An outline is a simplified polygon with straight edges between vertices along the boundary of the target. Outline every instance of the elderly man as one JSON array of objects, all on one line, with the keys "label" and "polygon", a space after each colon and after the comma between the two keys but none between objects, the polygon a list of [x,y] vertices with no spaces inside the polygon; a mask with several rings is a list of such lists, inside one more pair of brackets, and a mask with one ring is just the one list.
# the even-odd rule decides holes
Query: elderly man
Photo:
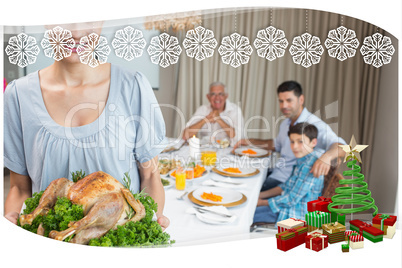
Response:
[{"label": "elderly man", "polygon": [[224,84],[220,82],[215,82],[210,85],[210,89],[207,98],[210,104],[208,105],[203,105],[197,109],[195,113],[186,125],[183,134],[183,139],[187,140],[196,134],[200,138],[206,137],[210,138],[214,141],[219,140],[228,139],[232,146],[243,137],[243,123],[244,121],[241,110],[236,104],[232,103],[228,100],[228,93],[226,92],[226,88]]},{"label": "elderly man", "polygon": [[275,140],[247,139],[249,140],[242,139],[233,147],[237,148],[239,146],[253,144],[262,147],[266,149],[280,152],[283,164],[274,168],[271,174],[269,174],[261,190],[267,190],[275,187],[281,183],[286,182],[292,172],[293,167],[296,163],[296,158],[291,149],[288,135],[289,127],[302,122],[307,122],[316,126],[318,130],[317,145],[316,147],[324,150],[325,152],[321,157],[316,160],[310,172],[317,178],[322,175],[326,175],[330,168],[331,161],[336,158],[344,158],[345,152],[337,145],[346,144],[344,140],[336,135],[330,127],[326,123],[303,107],[304,101],[304,96],[302,93],[302,89],[300,84],[294,81],[286,81],[279,86],[277,90],[278,98],[281,112],[287,118],[281,123],[278,135]]}]

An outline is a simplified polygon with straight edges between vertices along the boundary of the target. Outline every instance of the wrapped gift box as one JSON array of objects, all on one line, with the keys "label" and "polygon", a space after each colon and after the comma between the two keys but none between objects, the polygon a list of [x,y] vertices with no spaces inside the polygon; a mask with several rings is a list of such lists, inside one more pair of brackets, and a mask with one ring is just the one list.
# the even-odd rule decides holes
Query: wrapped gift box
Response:
[{"label": "wrapped gift box", "polygon": [[319,196],[317,200],[314,200],[307,203],[307,206],[308,212],[319,211],[325,212],[329,212],[328,209],[328,205],[333,202],[332,201],[331,198],[324,198],[323,196]]},{"label": "wrapped gift box", "polygon": [[355,231],[362,235],[363,235],[363,237],[369,240],[374,243],[378,242],[383,241],[383,238],[384,232],[379,229],[376,228],[371,225],[360,220],[353,220],[349,222],[350,224],[350,229]]},{"label": "wrapped gift box", "polygon": [[390,238],[390,239],[394,236],[396,229],[396,224],[397,216],[390,215],[386,214],[378,214],[372,219],[373,227],[374,227],[383,231],[384,233],[384,238]]},{"label": "wrapped gift box", "polygon": [[323,224],[322,227],[323,230],[330,234],[341,233],[339,232],[344,232],[346,231],[346,227],[343,225],[337,222],[333,223]]},{"label": "wrapped gift box", "polygon": [[363,248],[364,246],[364,239],[362,235],[354,233],[351,233],[349,236],[349,244],[350,248],[355,249]]},{"label": "wrapped gift box", "polygon": [[305,215],[305,219],[307,223],[308,231],[311,232],[318,229],[321,229],[323,224],[330,223],[331,221],[331,214],[328,212],[316,211],[312,211],[314,212],[309,212]]},{"label": "wrapped gift box", "polygon": [[348,241],[349,236],[354,233],[357,234],[359,233],[357,231],[353,231],[349,230],[350,231],[345,231],[345,241]]},{"label": "wrapped gift box", "polygon": [[276,234],[277,244],[277,248],[281,250],[286,251],[305,243],[305,238],[307,234],[307,227],[295,227],[297,228],[292,228],[280,233]]},{"label": "wrapped gift box", "polygon": [[312,232],[307,235],[305,239],[306,248],[308,248],[317,252],[327,247],[328,247],[328,236],[326,235],[324,235],[320,232]]},{"label": "wrapped gift box", "polygon": [[349,252],[349,245],[347,244],[342,244],[341,248],[342,246],[342,252]]},{"label": "wrapped gift box", "polygon": [[277,222],[278,232],[278,233],[283,232],[291,228],[302,227],[306,227],[306,221],[300,219],[290,218],[285,220]]},{"label": "wrapped gift box", "polygon": [[331,245],[332,244],[345,241],[345,231],[341,231],[336,233],[329,233],[325,230],[323,230],[323,234],[328,236],[328,241]]},{"label": "wrapped gift box", "polygon": [[344,225],[346,225],[346,219],[345,221],[346,216],[343,214],[339,214],[337,215],[337,219],[336,221]]}]

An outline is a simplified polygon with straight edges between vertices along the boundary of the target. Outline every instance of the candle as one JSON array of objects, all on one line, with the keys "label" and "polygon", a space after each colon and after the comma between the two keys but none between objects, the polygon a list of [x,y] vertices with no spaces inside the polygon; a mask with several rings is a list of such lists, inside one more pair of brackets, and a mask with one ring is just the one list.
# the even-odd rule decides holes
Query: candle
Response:
[{"label": "candle", "polygon": [[200,151],[200,139],[199,139],[194,135],[193,137],[189,139],[190,156],[195,160],[199,157]]},{"label": "candle", "polygon": [[193,137],[189,139],[189,142],[190,146],[192,145],[194,147],[200,147],[200,139],[199,139],[194,135]]}]

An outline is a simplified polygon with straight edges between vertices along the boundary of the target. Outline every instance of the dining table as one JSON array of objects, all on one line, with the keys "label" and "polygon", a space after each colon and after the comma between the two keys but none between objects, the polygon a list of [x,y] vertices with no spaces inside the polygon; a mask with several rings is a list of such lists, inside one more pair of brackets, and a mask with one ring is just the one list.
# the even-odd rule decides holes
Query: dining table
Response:
[{"label": "dining table", "polygon": [[[266,178],[268,170],[272,167],[272,158],[270,155],[263,157],[253,157],[234,155],[232,146],[225,148],[217,149],[217,159],[216,166],[227,164],[236,163],[241,166],[246,166],[258,170],[258,174],[245,177],[230,177],[219,174],[211,167],[206,167],[206,174],[200,178],[191,180],[187,180],[185,190],[177,190],[174,184],[174,178],[171,178],[173,185],[165,190],[165,198],[164,215],[168,217],[170,221],[169,227],[165,230],[175,242],[172,246],[193,245],[215,242],[228,241],[236,239],[248,239],[261,187]],[[247,199],[240,204],[229,207],[225,206],[229,213],[236,216],[234,221],[218,224],[213,224],[200,220],[194,213],[190,213],[198,204],[194,203],[194,197],[190,200],[189,195],[200,189],[204,189],[204,186],[217,191],[223,188],[239,192]],[[180,159],[185,161],[191,157],[189,145],[185,144],[176,150],[160,154],[159,159]],[[226,179],[237,184],[225,183],[219,183],[218,186],[210,184],[216,180],[224,180]]]}]

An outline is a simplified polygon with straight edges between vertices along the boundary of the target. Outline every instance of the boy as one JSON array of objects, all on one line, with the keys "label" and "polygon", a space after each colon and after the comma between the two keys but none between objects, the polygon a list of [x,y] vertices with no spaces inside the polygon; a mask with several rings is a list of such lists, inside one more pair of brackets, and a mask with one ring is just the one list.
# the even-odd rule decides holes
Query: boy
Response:
[{"label": "boy", "polygon": [[304,219],[307,210],[307,202],[317,199],[321,194],[323,187],[323,174],[317,178],[310,172],[312,167],[315,162],[325,151],[319,149],[313,150],[317,143],[318,130],[314,125],[303,122],[290,127],[288,132],[291,148],[297,160],[290,177],[285,183],[282,183],[275,187],[260,193],[254,218],[254,223],[263,222],[275,222],[290,218]]}]

